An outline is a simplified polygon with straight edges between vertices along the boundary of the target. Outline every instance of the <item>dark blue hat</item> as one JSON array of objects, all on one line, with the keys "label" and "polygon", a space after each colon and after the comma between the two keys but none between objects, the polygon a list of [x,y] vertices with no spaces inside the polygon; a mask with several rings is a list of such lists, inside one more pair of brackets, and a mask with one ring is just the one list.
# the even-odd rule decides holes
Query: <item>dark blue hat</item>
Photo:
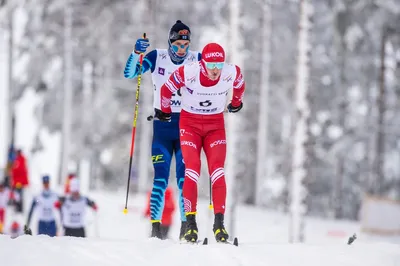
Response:
[{"label": "dark blue hat", "polygon": [[44,175],[42,178],[42,182],[45,183],[49,183],[50,181],[50,177],[48,175]]},{"label": "dark blue hat", "polygon": [[170,43],[172,43],[177,40],[185,40],[190,41],[191,32],[189,27],[183,23],[182,22],[181,20],[177,20],[170,30],[169,35],[169,39]]}]

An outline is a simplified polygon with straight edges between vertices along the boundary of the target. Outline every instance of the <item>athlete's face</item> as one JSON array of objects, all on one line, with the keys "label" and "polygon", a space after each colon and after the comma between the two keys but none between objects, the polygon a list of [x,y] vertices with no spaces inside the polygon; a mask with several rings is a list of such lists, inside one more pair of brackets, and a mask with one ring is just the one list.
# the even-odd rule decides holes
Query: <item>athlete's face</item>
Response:
[{"label": "athlete's face", "polygon": [[220,77],[224,63],[221,62],[217,63],[210,63],[206,62],[205,64],[207,73],[208,74],[208,78],[212,80],[216,80]]},{"label": "athlete's face", "polygon": [[44,190],[48,190],[50,186],[49,182],[44,182],[43,185]]},{"label": "athlete's face", "polygon": [[79,191],[73,191],[72,193],[71,191],[71,196],[76,199],[80,197],[80,195]]},{"label": "athlete's face", "polygon": [[187,52],[189,47],[190,41],[181,40],[177,40],[172,43],[172,47],[175,52],[177,55],[182,57],[186,55]]}]

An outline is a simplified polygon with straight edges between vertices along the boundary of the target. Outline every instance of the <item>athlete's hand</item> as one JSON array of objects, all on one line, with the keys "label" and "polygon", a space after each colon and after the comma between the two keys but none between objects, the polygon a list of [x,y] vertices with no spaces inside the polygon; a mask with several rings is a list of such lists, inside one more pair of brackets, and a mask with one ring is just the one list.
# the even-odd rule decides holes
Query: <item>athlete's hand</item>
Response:
[{"label": "athlete's hand", "polygon": [[241,104],[237,107],[232,106],[232,105],[230,102],[227,107],[227,108],[230,113],[235,113],[241,110],[243,106],[243,105],[242,101]]},{"label": "athlete's hand", "polygon": [[171,122],[171,114],[169,113],[165,113],[160,110],[155,108],[155,113],[154,117],[159,120],[163,122]]},{"label": "athlete's hand", "polygon": [[149,47],[150,45],[149,40],[146,38],[141,38],[137,40],[135,45],[134,52],[138,54],[143,53],[145,53],[148,46]]},{"label": "athlete's hand", "polygon": [[32,235],[32,232],[30,228],[26,225],[24,225],[24,234],[28,235]]}]

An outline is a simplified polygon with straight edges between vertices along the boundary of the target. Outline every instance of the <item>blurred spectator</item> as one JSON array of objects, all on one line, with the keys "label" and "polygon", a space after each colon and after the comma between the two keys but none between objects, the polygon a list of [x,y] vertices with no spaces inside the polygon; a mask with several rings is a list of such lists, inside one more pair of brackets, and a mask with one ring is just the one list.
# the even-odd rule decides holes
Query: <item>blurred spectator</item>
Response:
[{"label": "blurred spectator", "polygon": [[23,211],[24,193],[23,193],[25,188],[29,185],[28,177],[28,173],[26,159],[21,150],[17,150],[16,152],[16,156],[11,168],[12,188],[17,195],[18,193],[18,200],[15,205],[16,207],[16,212],[22,213]]},{"label": "blurred spectator", "polygon": [[65,195],[69,195],[70,191],[70,184],[72,179],[76,178],[76,175],[73,173],[69,173],[66,181],[64,187],[64,193]]},{"label": "blurred spectator", "polygon": [[80,187],[78,178],[72,178],[69,185],[69,195],[65,197],[61,197],[55,204],[56,208],[60,209],[62,222],[64,229],[64,236],[82,237],[86,237],[85,228],[85,222],[86,206],[90,207],[95,211],[97,211],[97,206],[95,202],[80,194]]},{"label": "blurred spectator", "polygon": [[42,178],[43,189],[41,193],[33,198],[26,225],[26,228],[29,228],[32,216],[35,209],[37,210],[38,230],[38,235],[44,234],[52,237],[56,236],[57,231],[55,209],[55,205],[58,200],[57,194],[50,189],[50,178],[48,175],[44,175]]},{"label": "blurred spectator", "polygon": [[11,186],[10,182],[11,182],[10,178],[12,173],[12,167],[15,160],[16,154],[16,153],[13,147],[11,146],[10,145],[8,152],[7,164],[6,166],[5,173],[4,177],[5,176],[4,182],[3,182],[6,187],[10,188]]},{"label": "blurred spectator", "polygon": [[9,231],[5,234],[10,235],[11,238],[14,239],[24,234],[23,228],[20,225],[17,221],[14,221],[11,225]]},{"label": "blurred spectator", "polygon": [[0,233],[2,233],[2,231],[4,228],[6,211],[7,205],[8,205],[12,202],[15,201],[15,196],[13,192],[8,188],[4,185],[4,181],[3,183],[0,183]]}]

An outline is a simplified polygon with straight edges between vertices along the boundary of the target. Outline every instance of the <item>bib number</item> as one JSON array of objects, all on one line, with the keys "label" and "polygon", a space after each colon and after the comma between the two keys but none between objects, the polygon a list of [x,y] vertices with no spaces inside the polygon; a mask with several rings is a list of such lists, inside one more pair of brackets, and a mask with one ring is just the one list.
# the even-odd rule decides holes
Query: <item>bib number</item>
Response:
[{"label": "bib number", "polygon": [[77,212],[71,212],[70,215],[70,222],[73,223],[80,223],[81,221],[81,214]]}]

